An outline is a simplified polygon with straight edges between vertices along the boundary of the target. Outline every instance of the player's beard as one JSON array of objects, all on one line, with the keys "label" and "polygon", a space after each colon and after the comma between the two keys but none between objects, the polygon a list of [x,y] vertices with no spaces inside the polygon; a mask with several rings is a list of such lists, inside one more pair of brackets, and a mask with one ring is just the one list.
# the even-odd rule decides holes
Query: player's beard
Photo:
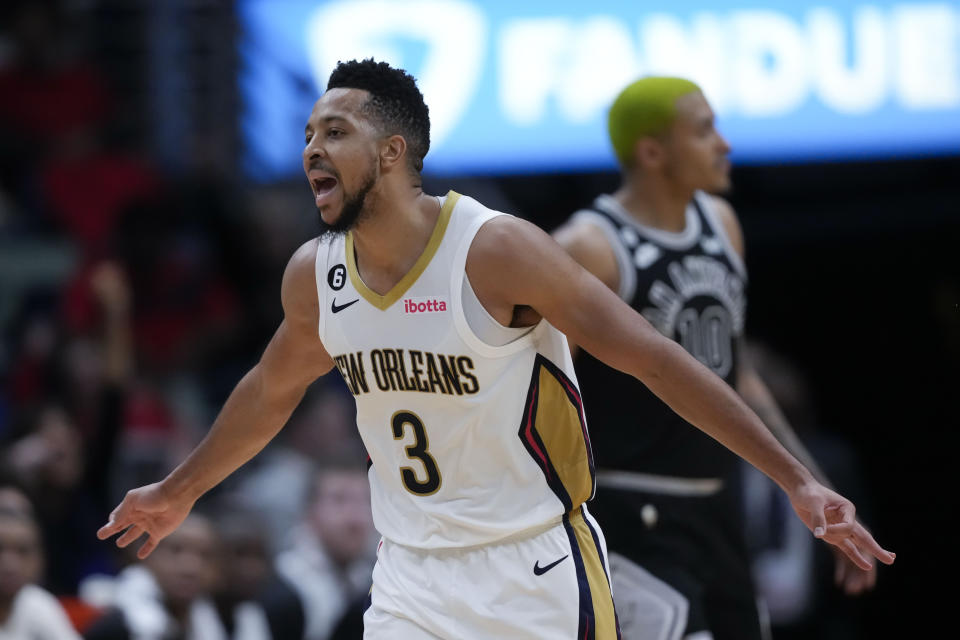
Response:
[{"label": "player's beard", "polygon": [[334,222],[327,224],[323,218],[318,208],[318,218],[321,230],[321,238],[327,238],[343,234],[352,229],[366,215],[365,206],[367,196],[375,184],[377,179],[375,168],[371,168],[360,188],[352,195],[348,194],[344,190],[344,203],[340,214]]}]

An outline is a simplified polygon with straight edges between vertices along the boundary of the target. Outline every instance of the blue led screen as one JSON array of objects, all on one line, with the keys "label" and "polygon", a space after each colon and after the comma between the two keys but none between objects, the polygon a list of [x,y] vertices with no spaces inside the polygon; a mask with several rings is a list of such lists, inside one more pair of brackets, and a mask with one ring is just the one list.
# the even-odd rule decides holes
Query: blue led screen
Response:
[{"label": "blue led screen", "polygon": [[425,170],[435,173],[477,174],[608,169],[615,165],[605,132],[606,111],[613,97],[628,82],[644,74],[682,75],[699,82],[717,113],[719,128],[732,144],[734,162],[759,163],[898,157],[960,153],[960,2],[731,1],[615,2],[417,0],[411,1],[363,0],[240,0],[242,129],[245,171],[256,181],[284,180],[299,174],[303,125],[337,60],[371,57],[405,68],[415,76],[431,110],[432,144]]}]

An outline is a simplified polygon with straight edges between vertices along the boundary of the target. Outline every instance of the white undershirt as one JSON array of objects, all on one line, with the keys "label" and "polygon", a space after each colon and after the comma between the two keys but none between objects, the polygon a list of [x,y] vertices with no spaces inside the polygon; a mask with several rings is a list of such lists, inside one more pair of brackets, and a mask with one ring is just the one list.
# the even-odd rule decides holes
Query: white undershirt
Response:
[{"label": "white undershirt", "polygon": [[483,306],[477,297],[465,272],[462,287],[462,305],[467,322],[470,328],[479,339],[491,346],[504,346],[531,331],[535,327],[507,327],[499,323]]}]

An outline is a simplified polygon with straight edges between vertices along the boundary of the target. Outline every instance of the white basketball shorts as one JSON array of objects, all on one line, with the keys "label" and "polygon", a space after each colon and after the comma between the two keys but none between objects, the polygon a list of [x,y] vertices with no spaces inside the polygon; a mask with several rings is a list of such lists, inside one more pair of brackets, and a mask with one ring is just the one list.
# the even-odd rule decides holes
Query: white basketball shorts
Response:
[{"label": "white basketball shorts", "polygon": [[600,528],[583,506],[562,517],[562,521],[497,543],[463,549],[430,550],[416,549],[382,541],[373,573],[371,603],[364,615],[364,640],[493,640],[614,640],[620,637],[610,588],[605,542]]}]

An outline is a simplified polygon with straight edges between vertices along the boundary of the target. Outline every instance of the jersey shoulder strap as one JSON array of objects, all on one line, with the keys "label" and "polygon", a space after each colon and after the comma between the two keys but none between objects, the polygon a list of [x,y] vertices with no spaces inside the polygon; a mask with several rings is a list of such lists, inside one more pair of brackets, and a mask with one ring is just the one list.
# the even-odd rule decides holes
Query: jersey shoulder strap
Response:
[{"label": "jersey shoulder strap", "polygon": [[[636,246],[631,247],[627,242],[631,237],[631,230],[619,219],[598,204],[599,197],[592,206],[578,210],[571,217],[571,221],[578,222],[585,222],[599,229],[604,235],[615,257],[618,271],[618,287],[617,294],[623,300],[629,302],[635,294],[637,277],[633,260],[633,250]],[[632,234],[633,238],[637,239],[636,234]]]}]

